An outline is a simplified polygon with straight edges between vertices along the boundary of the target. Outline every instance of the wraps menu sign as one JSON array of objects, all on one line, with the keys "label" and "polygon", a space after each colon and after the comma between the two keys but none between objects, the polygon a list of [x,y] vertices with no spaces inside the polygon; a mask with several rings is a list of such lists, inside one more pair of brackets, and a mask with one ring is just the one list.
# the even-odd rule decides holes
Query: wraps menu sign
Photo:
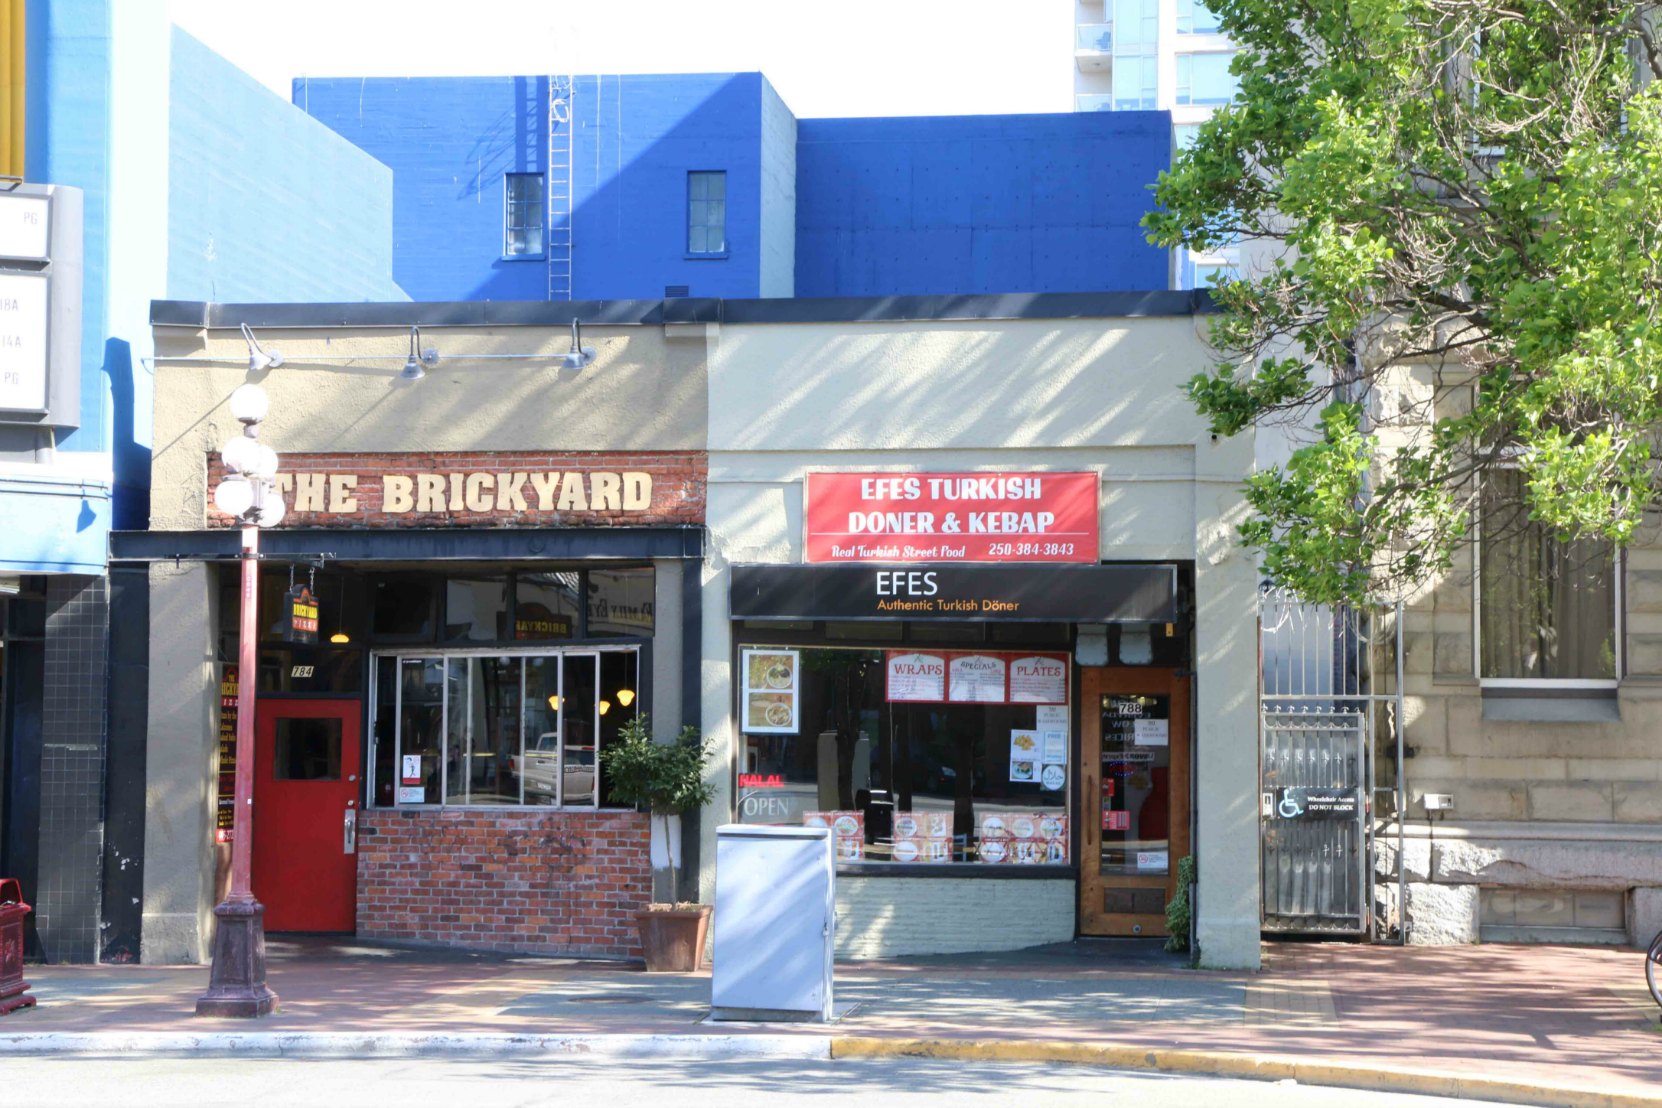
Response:
[{"label": "wraps menu sign", "polygon": [[806,479],[805,536],[806,561],[811,563],[914,562],[946,563],[997,562],[1096,563],[1099,555],[1098,481],[1095,473],[922,473],[894,474],[809,472]]},{"label": "wraps menu sign", "polygon": [[1069,661],[1066,655],[983,652],[938,652],[889,650],[886,654],[886,700],[891,703],[967,703],[1067,705]]}]

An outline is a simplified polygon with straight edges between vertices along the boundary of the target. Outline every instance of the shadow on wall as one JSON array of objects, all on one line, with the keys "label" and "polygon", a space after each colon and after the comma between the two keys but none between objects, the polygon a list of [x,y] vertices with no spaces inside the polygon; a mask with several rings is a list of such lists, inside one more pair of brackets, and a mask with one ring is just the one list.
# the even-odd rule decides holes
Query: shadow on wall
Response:
[{"label": "shadow on wall", "polygon": [[113,405],[113,420],[111,444],[113,476],[111,527],[116,530],[143,530],[149,525],[151,448],[139,442],[136,435],[137,395],[134,364],[130,344],[124,340],[109,338],[105,344],[103,371],[108,378]]}]

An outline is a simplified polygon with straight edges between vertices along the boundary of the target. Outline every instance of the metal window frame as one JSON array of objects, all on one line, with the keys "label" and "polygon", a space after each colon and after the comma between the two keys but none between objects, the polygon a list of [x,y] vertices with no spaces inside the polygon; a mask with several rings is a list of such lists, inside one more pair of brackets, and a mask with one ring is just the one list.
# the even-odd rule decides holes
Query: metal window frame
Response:
[{"label": "metal window frame", "polygon": [[[506,258],[538,259],[544,256],[547,248],[546,211],[544,196],[545,173],[537,172],[504,172],[503,201],[504,205],[502,255]],[[538,249],[519,251],[513,249],[513,234],[517,229],[523,233],[535,230],[538,237]],[[519,198],[515,198],[515,184],[522,181],[526,183]],[[524,214],[531,209],[536,209],[537,218],[534,224]]]},{"label": "metal window frame", "polygon": [[[711,170],[687,170],[686,202],[685,253],[693,257],[722,257],[728,254],[729,244],[726,232],[727,177],[729,172],[725,169]],[[695,199],[693,195],[693,183],[695,179],[707,180],[717,178],[722,180],[722,218],[718,224],[708,219],[709,205],[714,202],[708,195]],[[718,249],[693,249],[692,232],[696,228],[719,230],[722,246]]]}]

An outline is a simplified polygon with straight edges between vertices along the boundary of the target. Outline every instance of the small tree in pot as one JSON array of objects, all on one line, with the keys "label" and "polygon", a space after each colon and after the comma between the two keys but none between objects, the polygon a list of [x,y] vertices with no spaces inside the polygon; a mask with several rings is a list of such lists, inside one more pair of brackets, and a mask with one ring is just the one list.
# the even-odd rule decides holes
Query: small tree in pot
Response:
[{"label": "small tree in pot", "polygon": [[[643,712],[623,725],[616,740],[602,747],[600,756],[612,796],[662,821],[663,839],[669,859],[672,897],[677,893],[679,875],[675,850],[670,847],[670,816],[698,810],[712,799],[713,789],[704,779],[704,769],[712,754],[713,742],[701,738],[697,728],[687,724],[673,742],[659,743],[652,740],[648,717]],[[636,915],[648,971],[696,971],[702,960],[712,908],[707,905],[674,902],[649,904]]]}]

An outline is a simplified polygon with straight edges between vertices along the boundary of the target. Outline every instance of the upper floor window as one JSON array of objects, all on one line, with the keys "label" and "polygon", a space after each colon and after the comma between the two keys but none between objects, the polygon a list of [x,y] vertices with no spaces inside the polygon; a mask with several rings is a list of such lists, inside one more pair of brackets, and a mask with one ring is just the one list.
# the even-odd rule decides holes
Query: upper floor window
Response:
[{"label": "upper floor window", "polygon": [[1230,71],[1230,65],[1235,55],[1231,52],[1217,53],[1179,54],[1176,58],[1177,81],[1176,100],[1177,105],[1221,105],[1230,102],[1238,92],[1239,82]]},{"label": "upper floor window", "polygon": [[1155,47],[1158,42],[1159,10],[1158,0],[1112,0],[1112,39],[1116,54],[1125,51],[1137,52]]},{"label": "upper floor window", "polygon": [[1113,87],[1113,104],[1115,110],[1146,110],[1156,108],[1158,90],[1157,73],[1158,59],[1153,54],[1118,58],[1112,75]]},{"label": "upper floor window", "polygon": [[544,200],[542,175],[531,173],[505,173],[504,256],[541,255],[543,250]]},{"label": "upper floor window", "polygon": [[695,171],[688,174],[688,229],[687,252],[691,254],[713,255],[727,253],[725,230],[726,171]]},{"label": "upper floor window", "polygon": [[1497,469],[1488,474],[1479,535],[1479,678],[1496,681],[1543,681],[1614,682],[1618,676],[1616,629],[1616,566],[1611,544],[1594,539],[1560,540],[1546,527],[1529,519],[1522,475],[1515,469]]},{"label": "upper floor window", "polygon": [[1177,0],[1176,9],[1176,31],[1181,34],[1203,34],[1218,33],[1220,29],[1219,18],[1199,0]]}]

